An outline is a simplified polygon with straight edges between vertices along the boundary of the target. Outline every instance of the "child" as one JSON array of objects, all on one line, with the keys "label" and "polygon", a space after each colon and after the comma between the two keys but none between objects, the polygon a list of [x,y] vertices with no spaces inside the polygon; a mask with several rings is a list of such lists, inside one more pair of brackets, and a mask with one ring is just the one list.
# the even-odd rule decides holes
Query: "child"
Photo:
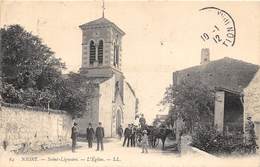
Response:
[{"label": "child", "polygon": [[142,153],[144,153],[144,150],[147,154],[148,152],[148,148],[147,150],[148,146],[148,139],[147,132],[145,129],[143,132],[142,142],[141,140],[142,146]]}]

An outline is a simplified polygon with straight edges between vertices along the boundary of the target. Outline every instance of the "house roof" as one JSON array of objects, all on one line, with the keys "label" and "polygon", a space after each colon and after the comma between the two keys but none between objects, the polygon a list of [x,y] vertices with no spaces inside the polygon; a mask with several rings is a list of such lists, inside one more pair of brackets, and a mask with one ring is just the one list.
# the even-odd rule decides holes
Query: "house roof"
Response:
[{"label": "house roof", "polygon": [[240,92],[245,88],[247,87],[247,86],[253,78],[257,71],[258,71],[259,67],[258,65],[253,64],[231,58],[226,57],[221,59],[209,62],[209,63],[197,66],[192,67],[179,71],[178,71],[173,74],[177,74],[178,81],[179,79],[192,80],[199,80],[203,82],[205,84],[215,88],[220,87],[224,89],[228,89],[233,91]]},{"label": "house roof", "polygon": [[81,25],[79,27],[82,29],[89,27],[96,26],[103,26],[101,25],[106,26],[111,26],[121,33],[123,35],[126,33],[115,24],[109,20],[103,17],[100,18]]}]

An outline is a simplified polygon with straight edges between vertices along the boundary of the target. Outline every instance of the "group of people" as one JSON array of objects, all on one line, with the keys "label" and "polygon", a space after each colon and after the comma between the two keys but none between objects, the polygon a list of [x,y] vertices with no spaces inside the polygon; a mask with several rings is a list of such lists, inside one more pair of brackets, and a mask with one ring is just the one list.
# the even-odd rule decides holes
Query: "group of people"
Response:
[{"label": "group of people", "polygon": [[[88,142],[88,147],[92,149],[93,143],[94,138],[96,138],[97,144],[97,151],[99,151],[101,147],[101,151],[103,151],[104,150],[103,139],[105,135],[104,134],[104,129],[101,122],[100,123],[99,121],[98,126],[94,132],[94,129],[91,123],[89,123],[89,125],[87,129],[86,130],[86,138]],[[71,136],[72,142],[72,152],[75,152],[76,145],[78,133],[79,131],[77,124],[78,123],[74,123],[73,127],[72,128]]]},{"label": "group of people", "polygon": [[[135,147],[136,145],[136,133],[137,127],[133,124],[128,124],[128,128],[127,126],[124,131],[124,135],[123,148],[125,145],[127,141],[127,147],[132,146],[130,147]],[[120,131],[121,134],[122,131],[122,127],[121,127],[119,131]]]},{"label": "group of people", "polygon": [[142,132],[141,133],[141,139],[142,153],[146,152],[147,154],[148,152],[148,139],[147,130],[144,129],[144,126],[146,123],[145,119],[143,113],[139,119],[139,123],[140,127],[136,126],[138,125],[130,124],[127,125],[129,126],[124,129],[126,130],[123,130],[122,126],[119,126],[118,131],[118,135],[121,141],[121,139],[124,134],[123,148],[126,144],[127,147],[135,147],[136,145],[136,141],[138,140],[137,135],[137,129],[140,128]]},{"label": "group of people", "polygon": [[[96,137],[97,147],[97,151],[101,150],[102,151],[104,150],[103,139],[105,135],[104,134],[104,129],[101,122],[100,123],[99,121],[98,126],[95,131],[90,122],[86,130],[86,138],[88,143],[88,147],[92,149],[94,137],[95,139]],[[120,125],[117,131],[117,133],[121,141],[121,139],[124,134],[123,148],[126,144],[127,147],[131,146],[132,147],[136,147],[137,133],[138,126],[137,126],[132,123],[133,124],[128,124],[128,128],[127,126],[124,131],[121,125]],[[142,131],[141,141],[142,149],[142,153],[146,152],[147,154],[148,152],[148,139],[147,132],[148,131],[144,130],[144,126],[146,123],[145,119],[143,113],[139,119],[139,124]],[[77,137],[79,132],[79,129],[77,123],[75,122],[73,126],[71,131],[72,147],[72,152],[75,152],[76,145],[77,141]]]}]

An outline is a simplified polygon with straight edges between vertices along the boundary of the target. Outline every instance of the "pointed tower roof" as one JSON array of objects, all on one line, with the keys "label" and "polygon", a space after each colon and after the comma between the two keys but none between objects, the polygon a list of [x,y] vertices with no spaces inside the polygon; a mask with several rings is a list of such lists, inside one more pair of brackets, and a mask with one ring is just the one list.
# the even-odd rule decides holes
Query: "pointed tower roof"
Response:
[{"label": "pointed tower roof", "polygon": [[121,29],[115,24],[107,19],[103,17],[100,18],[95,20],[94,20],[79,26],[82,29],[86,29],[96,27],[96,28],[101,27],[106,27],[106,26],[110,27],[110,26],[117,30],[119,32],[123,35],[125,35],[125,32]]}]

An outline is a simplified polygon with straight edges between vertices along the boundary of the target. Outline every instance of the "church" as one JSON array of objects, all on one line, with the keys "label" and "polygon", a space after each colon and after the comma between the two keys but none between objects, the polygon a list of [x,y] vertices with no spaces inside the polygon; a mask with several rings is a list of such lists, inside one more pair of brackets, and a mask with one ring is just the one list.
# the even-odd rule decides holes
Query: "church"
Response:
[{"label": "church", "polygon": [[79,26],[82,31],[82,64],[80,70],[80,74],[85,78],[86,82],[91,82],[95,84],[94,97],[87,100],[86,112],[84,113],[82,118],[79,119],[80,134],[86,134],[86,129],[90,122],[95,129],[100,121],[102,123],[105,133],[105,137],[117,137],[117,130],[120,125],[124,128],[130,123],[134,122],[138,107],[138,99],[131,85],[127,82],[121,69],[122,61],[122,37],[126,34],[117,25],[105,18],[103,13],[103,17]]}]

